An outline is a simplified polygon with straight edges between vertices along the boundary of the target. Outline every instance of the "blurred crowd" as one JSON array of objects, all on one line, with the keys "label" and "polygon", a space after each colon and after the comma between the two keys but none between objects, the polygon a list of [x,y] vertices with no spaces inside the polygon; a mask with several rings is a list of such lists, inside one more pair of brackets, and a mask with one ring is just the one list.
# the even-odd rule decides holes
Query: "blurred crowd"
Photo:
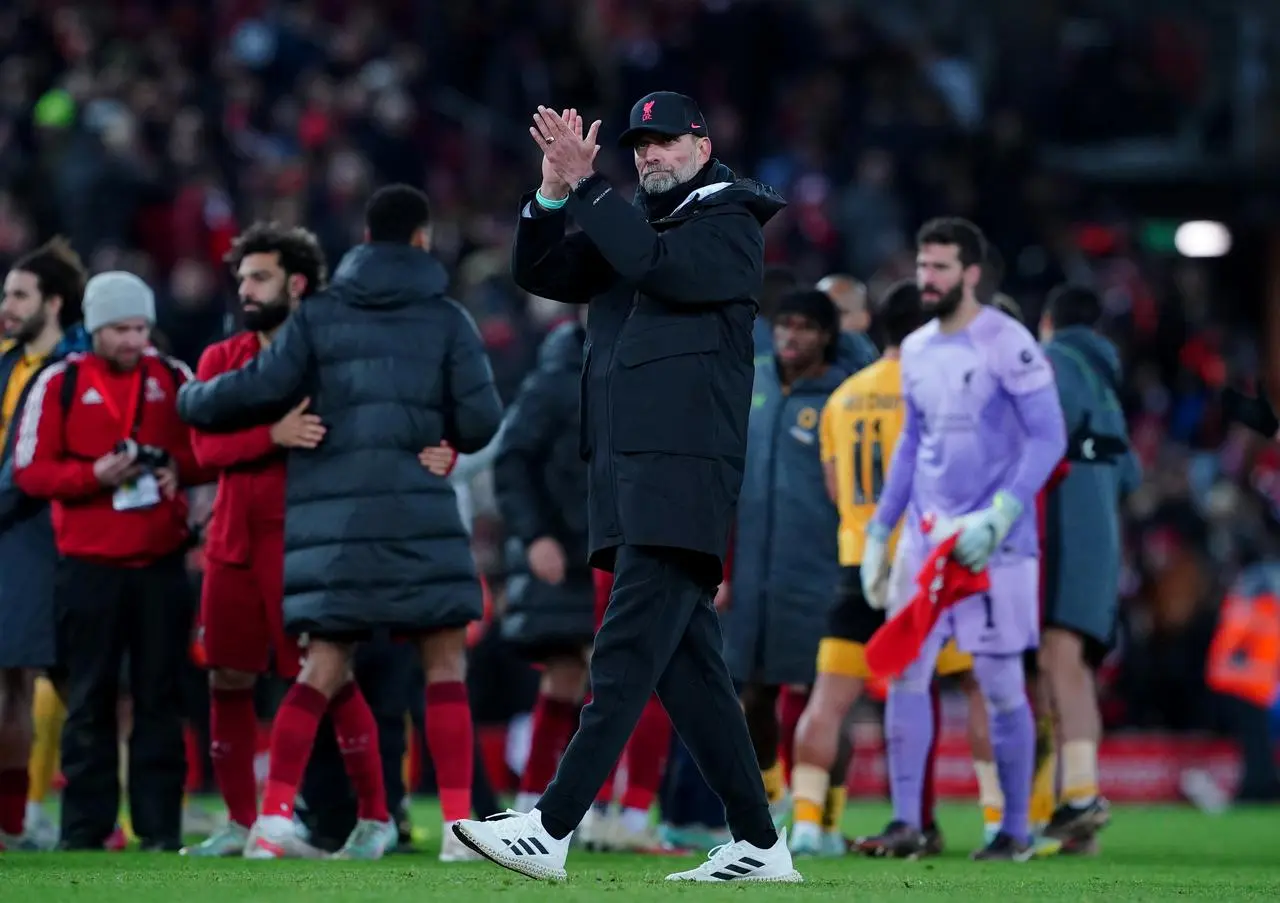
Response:
[{"label": "blurred crowd", "polygon": [[[1150,254],[1131,243],[1077,228],[1101,212],[1077,179],[1047,165],[1043,149],[1121,140],[1163,142],[1194,131],[1208,154],[1226,147],[1236,111],[1222,103],[1218,33],[1197,15],[1125,16],[1099,5],[929,2],[890,5],[812,0],[472,0],[466,3],[231,0],[108,0],[78,4],[11,0],[0,8],[0,267],[53,234],[64,234],[95,271],[119,267],[143,275],[157,288],[160,332],[170,352],[193,365],[204,347],[236,326],[223,256],[237,230],[258,217],[305,225],[319,235],[332,265],[360,236],[362,205],[373,187],[397,180],[425,187],[432,199],[436,249],[453,271],[453,293],[477,318],[505,399],[512,397],[547,331],[567,314],[558,304],[524,294],[510,280],[508,250],[518,196],[537,179],[537,156],[524,126],[536,104],[576,104],[616,135],[634,98],[658,87],[691,93],[705,110],[716,153],[726,164],[776,186],[792,203],[768,228],[770,262],[792,267],[805,279],[847,271],[877,290],[912,271],[914,228],[931,215],[958,214],[979,222],[1006,262],[1000,289],[1021,304],[1032,327],[1046,290],[1065,279],[1089,281],[1106,297],[1109,331],[1125,358],[1131,429],[1148,473],[1129,510],[1128,592],[1120,650],[1112,663],[1108,713],[1115,724],[1197,729],[1216,726],[1202,666],[1223,588],[1243,563],[1270,555],[1280,508],[1280,454],[1222,426],[1213,392],[1226,381],[1257,377],[1259,351],[1226,296],[1220,267]],[[501,531],[482,475],[476,480],[478,558],[499,579]],[[631,162],[606,139],[600,165],[622,184],[632,182]],[[1256,153],[1280,146],[1280,115],[1252,122]],[[1113,221],[1139,211],[1110,209]]]}]

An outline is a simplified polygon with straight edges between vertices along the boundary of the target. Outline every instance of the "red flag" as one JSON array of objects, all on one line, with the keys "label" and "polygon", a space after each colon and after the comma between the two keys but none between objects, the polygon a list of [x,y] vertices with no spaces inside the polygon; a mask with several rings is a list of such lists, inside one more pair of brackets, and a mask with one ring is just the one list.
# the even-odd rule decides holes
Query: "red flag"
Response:
[{"label": "red flag", "polygon": [[876,677],[897,677],[919,654],[926,640],[943,611],[969,596],[990,590],[990,580],[986,569],[977,574],[950,558],[959,536],[953,535],[938,546],[926,561],[917,578],[918,591],[910,603],[878,629],[867,645],[865,651],[867,666]]}]

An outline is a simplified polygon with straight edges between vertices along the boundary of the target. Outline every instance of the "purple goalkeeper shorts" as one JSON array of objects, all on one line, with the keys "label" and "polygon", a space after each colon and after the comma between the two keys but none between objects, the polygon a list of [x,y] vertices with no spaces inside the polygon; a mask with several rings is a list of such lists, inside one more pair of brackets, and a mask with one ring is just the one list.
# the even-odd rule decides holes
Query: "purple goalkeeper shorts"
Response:
[{"label": "purple goalkeeper shorts", "polygon": [[[1019,654],[1038,647],[1040,627],[1039,562],[1036,557],[1006,555],[989,566],[991,588],[987,593],[976,595],[961,601],[943,613],[934,629],[935,648],[940,648],[953,638],[959,650],[970,654],[1003,655]],[[911,600],[915,589],[914,581],[928,554],[922,541],[899,543],[890,585],[888,610],[891,614]]]}]

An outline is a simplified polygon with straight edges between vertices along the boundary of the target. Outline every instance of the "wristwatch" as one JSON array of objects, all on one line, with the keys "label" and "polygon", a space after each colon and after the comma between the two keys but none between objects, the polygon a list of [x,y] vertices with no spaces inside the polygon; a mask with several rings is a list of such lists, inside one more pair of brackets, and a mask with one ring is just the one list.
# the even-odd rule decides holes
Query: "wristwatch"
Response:
[{"label": "wristwatch", "polygon": [[576,193],[580,191],[587,183],[596,177],[599,174],[594,172],[583,177],[577,181],[573,187],[573,191]]}]

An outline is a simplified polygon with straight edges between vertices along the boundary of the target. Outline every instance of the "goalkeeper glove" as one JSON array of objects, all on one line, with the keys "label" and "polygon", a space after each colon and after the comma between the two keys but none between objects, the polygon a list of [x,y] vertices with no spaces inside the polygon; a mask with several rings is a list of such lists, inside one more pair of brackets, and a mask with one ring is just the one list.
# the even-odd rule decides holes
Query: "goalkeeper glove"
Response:
[{"label": "goalkeeper glove", "polygon": [[887,602],[889,563],[886,557],[888,540],[890,531],[878,523],[872,522],[866,530],[862,562],[860,572],[864,596],[869,606],[876,610],[883,610]]},{"label": "goalkeeper glove", "polygon": [[1002,490],[996,494],[990,506],[963,519],[964,525],[960,532],[953,554],[954,558],[974,573],[980,572],[987,567],[990,557],[999,547],[1022,512],[1022,504],[1009,493]]}]

